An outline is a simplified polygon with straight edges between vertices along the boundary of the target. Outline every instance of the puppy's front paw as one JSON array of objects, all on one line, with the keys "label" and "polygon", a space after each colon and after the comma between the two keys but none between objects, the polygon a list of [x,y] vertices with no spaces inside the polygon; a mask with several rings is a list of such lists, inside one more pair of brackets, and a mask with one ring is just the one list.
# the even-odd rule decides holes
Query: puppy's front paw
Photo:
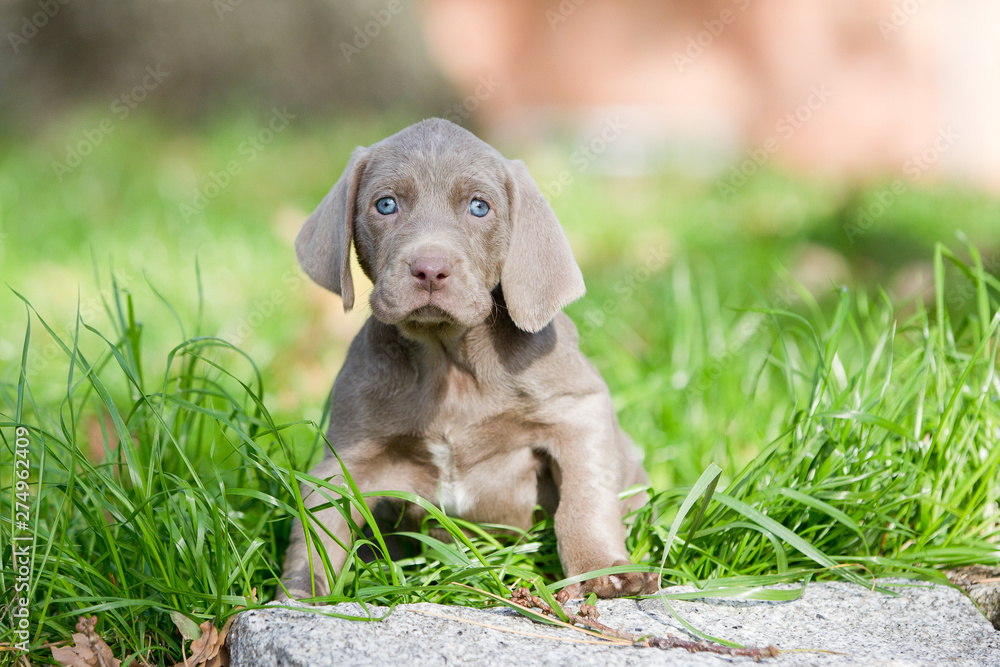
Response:
[{"label": "puppy's front paw", "polygon": [[[283,578],[284,587],[279,584],[275,596],[275,601],[298,600],[306,600],[314,597],[313,588],[313,578],[307,565],[291,574],[286,574]],[[316,576],[315,583],[315,597],[327,596],[329,592],[325,579]]]},{"label": "puppy's front paw", "polygon": [[[655,593],[659,587],[659,574],[650,572],[631,572],[627,573],[600,576],[565,587],[557,595],[557,600],[563,603],[571,599],[576,599],[585,597],[591,593],[595,593],[598,597],[606,598]],[[620,560],[613,563],[612,566],[631,565],[628,561]]]},{"label": "puppy's front paw", "polygon": [[274,601],[279,602],[283,602],[291,600],[300,600],[307,599],[312,597],[312,593],[306,590],[297,588],[289,588],[286,595],[286,591],[279,587],[276,592]]},{"label": "puppy's front paw", "polygon": [[607,575],[588,580],[583,583],[581,592],[583,597],[593,592],[599,597],[605,598],[654,593],[658,590],[659,576],[655,573],[632,572],[620,574]]}]

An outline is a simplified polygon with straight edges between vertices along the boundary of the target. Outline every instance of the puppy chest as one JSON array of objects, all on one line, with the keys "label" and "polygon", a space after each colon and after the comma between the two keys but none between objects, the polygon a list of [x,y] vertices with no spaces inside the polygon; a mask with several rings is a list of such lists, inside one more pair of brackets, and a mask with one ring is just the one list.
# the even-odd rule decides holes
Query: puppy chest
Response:
[{"label": "puppy chest", "polygon": [[[465,373],[452,369],[445,377],[434,419],[423,428],[423,439],[426,444],[426,457],[437,476],[436,490],[440,506],[450,515],[479,520],[491,515],[486,506],[497,505],[498,497],[517,505],[535,502],[539,461],[534,451],[544,437],[537,423],[530,418],[531,411],[521,404],[525,401],[507,387],[494,387],[483,381],[477,381]],[[493,519],[499,521],[507,517],[509,512],[503,510]]]},{"label": "puppy chest", "polygon": [[432,465],[437,469],[438,477],[438,503],[447,514],[455,516],[462,516],[468,513],[475,505],[475,492],[468,484],[463,473],[456,467],[454,446],[446,441],[428,441],[427,447]]},{"label": "puppy chest", "polygon": [[450,515],[475,520],[484,520],[509,523],[507,505],[534,507],[537,497],[538,471],[541,463],[530,447],[514,448],[501,447],[494,449],[489,447],[489,442],[478,441],[470,452],[467,443],[457,445],[444,437],[433,441],[428,440],[426,446],[430,461],[437,474],[436,492],[438,504]]}]

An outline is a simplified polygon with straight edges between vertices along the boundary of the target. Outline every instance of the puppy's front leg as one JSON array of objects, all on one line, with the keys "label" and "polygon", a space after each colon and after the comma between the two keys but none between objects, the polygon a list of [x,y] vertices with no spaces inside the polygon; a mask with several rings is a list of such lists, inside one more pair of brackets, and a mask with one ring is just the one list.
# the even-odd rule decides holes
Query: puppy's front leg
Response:
[{"label": "puppy's front leg", "polygon": [[[327,595],[330,591],[327,575],[316,544],[317,539],[324,549],[334,573],[340,573],[346,561],[349,552],[339,545],[351,546],[351,527],[338,507],[331,506],[313,513],[314,531],[310,536],[312,562],[301,520],[297,517],[293,523],[289,546],[286,553],[282,581],[276,596],[277,600],[306,598],[313,597],[313,578],[315,581],[315,596]],[[401,463],[388,467],[380,463],[378,455],[362,458],[343,455],[344,463],[361,493],[383,490],[415,491],[410,481],[415,478]],[[334,456],[328,456],[310,472],[313,477],[329,480],[342,474],[341,464]],[[304,505],[309,509],[338,500],[337,492],[319,488],[304,497]],[[364,518],[356,506],[351,505],[351,517],[360,529],[365,525]],[[372,496],[366,501],[370,508],[379,500]]]},{"label": "puppy's front leg", "polygon": [[[560,559],[567,578],[606,567],[631,564],[625,547],[625,530],[622,520],[622,504],[618,497],[624,483],[628,461],[623,459],[621,450],[615,445],[615,428],[609,400],[605,402],[601,396],[592,396],[566,412],[578,418],[554,428],[550,446],[555,466],[554,475],[559,491],[559,500],[554,519]],[[659,578],[651,573],[626,573],[597,577],[568,587],[560,594],[562,599],[584,596],[592,592],[603,598],[655,592]]]}]

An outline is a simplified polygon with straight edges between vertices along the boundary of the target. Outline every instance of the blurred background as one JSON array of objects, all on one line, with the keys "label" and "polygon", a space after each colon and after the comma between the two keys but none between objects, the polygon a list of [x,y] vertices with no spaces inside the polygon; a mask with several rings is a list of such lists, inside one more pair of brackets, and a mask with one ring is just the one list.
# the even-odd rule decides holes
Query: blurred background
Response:
[{"label": "blurred background", "polygon": [[0,60],[1,107],[8,121],[31,133],[46,129],[82,104],[108,104],[142,85],[149,67],[162,73],[163,90],[136,94],[113,114],[138,108],[183,124],[220,116],[220,111],[268,114],[274,105],[290,107],[300,119],[400,111],[405,116],[443,115],[471,123],[495,140],[545,141],[555,134],[584,133],[614,116],[630,128],[608,158],[621,173],[634,174],[669,163],[706,173],[739,160],[747,150],[776,139],[775,161],[784,166],[849,178],[905,172],[904,164],[930,148],[942,130],[954,132],[954,144],[929,166],[932,175],[962,178],[986,187],[1000,188],[1000,46],[994,38],[1000,22],[1000,8],[986,0],[947,4],[913,0],[819,0],[607,1],[455,0],[266,3],[262,0],[145,0],[135,3],[16,0],[3,3],[2,18],[7,45]]},{"label": "blurred background", "polygon": [[[634,380],[620,360],[669,356],[671,391],[689,390],[705,363],[659,335],[665,290],[682,291],[736,322],[741,308],[765,302],[788,308],[824,308],[840,284],[887,295],[904,309],[930,287],[933,244],[969,239],[993,275],[1000,271],[1000,5],[983,0],[944,4],[914,0],[450,0],[274,3],[263,0],[5,0],[0,9],[0,271],[6,287],[0,295],[0,363],[7,381],[17,377],[30,302],[55,335],[72,338],[77,316],[97,327],[107,318],[112,282],[128,291],[145,326],[146,350],[156,361],[185,335],[219,335],[246,350],[264,370],[275,410],[316,418],[349,341],[368,313],[364,304],[344,315],[338,299],[308,282],[296,267],[292,243],[299,226],[339,176],[352,147],[372,143],[422,118],[440,115],[473,130],[508,156],[524,158],[567,230],[591,293],[568,310],[581,328],[582,343],[618,390]],[[65,356],[51,334],[34,323],[27,372],[51,379],[53,397],[65,392]],[[702,331],[710,360],[738,354],[741,343],[722,327]],[[946,306],[958,310],[970,307],[971,290],[954,289]]]}]

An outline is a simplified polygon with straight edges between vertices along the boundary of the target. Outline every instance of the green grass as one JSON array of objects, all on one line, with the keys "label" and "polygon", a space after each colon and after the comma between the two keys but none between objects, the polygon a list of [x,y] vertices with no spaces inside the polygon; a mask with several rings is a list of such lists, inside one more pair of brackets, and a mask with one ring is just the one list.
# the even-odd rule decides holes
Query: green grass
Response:
[{"label": "green grass", "polygon": [[[765,584],[837,577],[869,585],[872,577],[891,574],[943,581],[942,569],[963,563],[1000,563],[1000,380],[996,377],[1000,294],[986,220],[997,204],[978,196],[946,191],[910,193],[853,246],[844,239],[841,226],[865,197],[766,174],[725,203],[715,200],[711,185],[662,174],[634,182],[584,175],[554,203],[584,266],[589,293],[567,309],[581,330],[581,347],[605,374],[625,429],[643,446],[655,496],[634,518],[627,545],[641,568],[662,568],[665,584],[696,584],[700,596],[788,599],[802,590],[760,589]],[[324,448],[322,406],[355,320],[337,315],[338,301],[301,282],[282,282],[294,262],[280,218],[299,220],[329,186],[350,146],[386,133],[379,124],[290,129],[186,231],[175,218],[186,192],[172,188],[170,170],[208,174],[254,124],[248,121],[195,136],[173,136],[157,126],[122,127],[105,149],[53,191],[44,144],[16,144],[0,157],[0,219],[5,229],[3,319],[0,329],[0,501],[0,607],[10,604],[16,577],[11,552],[16,425],[31,431],[31,661],[51,662],[46,643],[68,639],[79,616],[92,613],[116,656],[169,664],[180,659],[181,640],[169,612],[222,622],[239,606],[270,600],[302,486],[315,483],[363,509],[356,492],[311,479],[307,473]],[[522,582],[548,593],[563,585],[550,519],[523,534],[498,533],[448,517],[429,505],[431,523],[457,538],[447,543],[421,531],[422,550],[410,559],[350,560],[329,599],[391,604],[425,600],[482,606]],[[929,291],[909,299],[879,289],[913,266],[925,266]],[[270,314],[232,345],[233,321],[257,311],[276,285],[285,285]],[[844,258],[843,279],[809,278],[817,246]],[[951,215],[960,215],[970,238],[937,245]],[[663,244],[670,259],[660,263],[651,249]],[[97,266],[93,287],[75,287]],[[45,234],[43,223],[59,224],[60,234]],[[13,639],[6,625],[0,625],[0,643]],[[381,552],[378,531],[366,543]],[[78,250],[88,239],[101,251]],[[545,182],[544,160],[535,175]]]},{"label": "green grass", "polygon": [[[976,266],[957,265],[976,283],[977,311],[960,322],[929,316],[920,303],[906,321],[897,321],[888,300],[841,291],[831,316],[805,316],[766,306],[732,315],[758,324],[736,355],[713,357],[696,335],[680,333],[692,322],[729,330],[732,322],[717,322],[683,291],[692,276],[673,276],[648,297],[661,308],[643,334],[665,337],[664,348],[651,339],[647,355],[629,359],[594,333],[587,347],[606,345],[605,368],[626,367],[630,378],[612,374],[626,427],[647,447],[652,475],[670,480],[637,516],[627,543],[635,559],[660,566],[668,583],[695,583],[709,596],[773,597],[798,594],[758,591],[761,584],[817,577],[847,578],[863,583],[872,575],[903,574],[942,580],[941,566],[997,561],[1000,437],[997,366],[997,282]],[[236,605],[247,605],[254,587],[265,601],[272,593],[291,516],[297,513],[296,487],[318,483],[363,508],[354,492],[308,478],[308,462],[318,454],[320,432],[313,423],[276,423],[263,400],[264,386],[251,360],[224,341],[202,337],[179,342],[155,373],[139,362],[142,340],[134,294],[115,292],[107,305],[116,326],[104,333],[83,324],[61,346],[66,359],[65,400],[41,407],[24,377],[2,387],[6,497],[11,488],[12,428],[24,424],[32,441],[33,659],[44,659],[43,643],[68,637],[78,616],[95,613],[116,654],[166,662],[179,656],[180,644],[168,612],[178,610],[200,621],[230,615]],[[437,523],[459,539],[447,544],[423,533],[423,552],[408,560],[351,561],[330,599],[390,604],[418,600],[482,605],[490,600],[459,584],[498,594],[520,583],[556,590],[562,583],[550,520],[519,536],[499,536],[446,516],[427,504]],[[682,354],[718,366],[701,376],[690,362],[688,388],[673,388],[678,367],[663,363],[683,340],[694,346]],[[13,589],[9,523],[4,522],[3,590]],[[80,354],[79,337],[98,337],[105,350],[94,357]],[[944,268],[953,256],[942,248],[937,255],[939,301],[945,293]],[[33,312],[24,348],[48,323]],[[668,441],[683,420],[687,443]],[[766,443],[750,433],[777,433]],[[367,543],[380,550],[379,534]]]}]

